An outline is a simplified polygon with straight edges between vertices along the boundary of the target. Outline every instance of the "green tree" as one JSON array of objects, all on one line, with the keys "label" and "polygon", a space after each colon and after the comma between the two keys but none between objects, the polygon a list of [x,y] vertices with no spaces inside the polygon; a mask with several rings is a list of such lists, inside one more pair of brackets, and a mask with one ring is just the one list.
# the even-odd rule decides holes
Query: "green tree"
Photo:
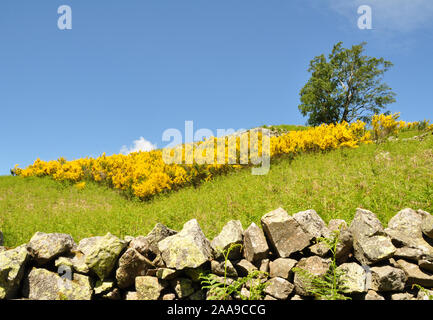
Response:
[{"label": "green tree", "polygon": [[349,122],[360,120],[369,122],[373,114],[383,112],[386,105],[395,102],[395,94],[389,86],[383,82],[383,74],[394,64],[381,58],[376,58],[363,55],[365,42],[348,49],[342,47],[342,41],[333,46],[333,49],[327,60],[323,54],[312,59],[308,70],[312,75],[300,92],[301,103],[298,108],[304,116],[308,116],[308,124],[313,126],[322,124],[337,123],[344,121]]}]

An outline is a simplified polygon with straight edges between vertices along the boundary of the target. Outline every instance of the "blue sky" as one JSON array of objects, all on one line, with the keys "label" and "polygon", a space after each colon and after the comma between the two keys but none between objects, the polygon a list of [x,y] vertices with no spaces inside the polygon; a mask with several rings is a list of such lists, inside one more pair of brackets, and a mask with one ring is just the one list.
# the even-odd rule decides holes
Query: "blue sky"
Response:
[{"label": "blue sky", "polygon": [[[167,143],[161,141],[163,130],[170,128],[183,129],[185,120],[194,120],[194,129],[248,128],[265,124],[304,124],[306,120],[298,111],[299,91],[308,79],[307,66],[313,57],[322,53],[328,53],[336,42],[343,41],[345,48],[367,40],[366,55],[385,57],[396,65],[386,74],[385,80],[397,94],[397,102],[389,107],[393,111],[401,111],[403,120],[433,119],[432,99],[433,49],[433,1],[429,0],[302,0],[194,0],[136,0],[123,1],[47,0],[41,1],[3,0],[0,5],[0,108],[2,121],[0,127],[0,174],[7,174],[16,163],[25,166],[37,159],[50,160],[62,156],[68,159],[117,153],[132,146],[141,137],[161,148]],[[373,30],[360,30],[357,26],[357,7],[362,4],[371,5],[373,12]],[[59,30],[57,7],[66,4],[72,8],[72,30]]]}]

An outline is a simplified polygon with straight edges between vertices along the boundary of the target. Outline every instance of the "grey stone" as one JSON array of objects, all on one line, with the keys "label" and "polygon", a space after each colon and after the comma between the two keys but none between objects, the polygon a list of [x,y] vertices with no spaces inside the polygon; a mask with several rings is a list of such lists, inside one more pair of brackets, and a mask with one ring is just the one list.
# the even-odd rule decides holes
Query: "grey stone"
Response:
[{"label": "grey stone", "polygon": [[412,294],[408,293],[396,293],[391,295],[391,300],[415,300],[415,298]]},{"label": "grey stone", "polygon": [[349,228],[351,231],[354,238],[355,239],[362,237],[382,236],[386,235],[384,231],[381,223],[374,213],[368,210],[357,208],[356,213]]},{"label": "grey stone", "polygon": [[232,277],[237,277],[238,275],[236,270],[230,260],[227,260],[227,262],[223,261],[219,261],[213,260],[211,262],[211,269],[212,273],[220,276],[224,276],[225,272],[227,272],[227,276]]},{"label": "grey stone", "polygon": [[94,286],[94,293],[97,295],[106,293],[112,289],[113,289],[114,283],[113,281],[107,281],[97,280]]},{"label": "grey stone", "polygon": [[416,248],[404,247],[399,247],[401,248],[397,248],[394,254],[394,257],[397,258],[402,258],[416,262],[424,255],[422,250]]},{"label": "grey stone", "polygon": [[174,300],[176,299],[176,295],[173,293],[167,293],[169,294],[165,294],[162,296],[162,300],[167,300],[165,301]]},{"label": "grey stone", "polygon": [[145,257],[141,254],[134,248],[128,248],[121,256],[118,262],[119,266],[116,271],[116,278],[119,288],[127,288],[133,286],[135,282],[135,278],[138,276],[142,276],[146,275],[147,270],[149,266]]},{"label": "grey stone", "polygon": [[269,269],[270,261],[269,259],[263,259],[260,264],[259,269],[262,272],[269,273]]},{"label": "grey stone", "polygon": [[143,256],[145,256],[152,252],[150,249],[150,243],[149,239],[144,236],[138,236],[129,241],[128,247],[135,250]]},{"label": "grey stone", "polygon": [[109,233],[104,236],[100,237],[101,236],[83,239],[79,242],[78,249],[85,254],[85,262],[89,269],[92,271],[102,280],[109,276],[115,265],[119,256],[125,247],[126,246],[126,242]]},{"label": "grey stone", "polygon": [[293,259],[287,258],[279,258],[275,260],[270,262],[270,267],[269,265],[270,273],[270,277],[279,277],[285,279],[289,279],[293,275],[293,271],[292,270],[295,266],[297,263],[297,261]]},{"label": "grey stone", "polygon": [[[313,276],[324,276],[329,269],[330,264],[330,260],[321,258],[317,256],[313,256],[306,258],[302,258],[298,263],[296,267],[305,271],[309,274]],[[295,288],[298,295],[305,296],[310,296],[312,295],[309,289],[311,288],[311,284],[310,280],[306,278],[299,272],[295,272],[294,281]]]},{"label": "grey stone", "polygon": [[137,292],[133,291],[128,291],[125,296],[125,300],[139,300],[138,297],[138,296]]},{"label": "grey stone", "polygon": [[30,241],[27,245],[27,249],[35,261],[39,264],[44,264],[52,260],[58,256],[69,252],[73,248],[75,244],[73,239],[70,235],[66,234],[56,233],[50,233],[36,232],[30,240]]},{"label": "grey stone", "polygon": [[280,257],[288,257],[293,253],[300,251],[310,245],[311,235],[305,232],[296,220],[292,217],[288,215],[286,211],[281,208],[275,210],[264,215],[261,219],[263,229],[275,253]]},{"label": "grey stone", "polygon": [[314,255],[321,256],[319,257],[324,257],[330,253],[330,249],[329,248],[326,244],[322,242],[319,242],[314,244],[309,247],[310,252]]},{"label": "grey stone", "polygon": [[305,232],[310,235],[310,238],[315,239],[322,237],[329,237],[331,234],[330,230],[327,227],[325,223],[322,219],[316,212],[316,211],[311,209],[306,211],[302,211],[294,214],[292,216],[298,223]]},{"label": "grey stone", "polygon": [[166,238],[177,234],[177,231],[171,229],[160,223],[157,223],[150,233],[146,237],[141,236],[137,238],[131,242],[130,246],[134,248],[139,252],[144,255],[148,253],[149,251],[157,255],[160,253],[158,246],[159,242]]},{"label": "grey stone", "polygon": [[368,290],[364,298],[364,300],[385,300],[385,298],[376,292],[372,290]]},{"label": "grey stone", "polygon": [[211,244],[213,248],[218,254],[218,256],[222,256],[222,252],[228,250],[232,245],[228,258],[231,259],[241,259],[241,251],[243,240],[243,228],[241,222],[238,220],[231,220],[225,225],[220,233],[212,240]]},{"label": "grey stone", "polygon": [[396,249],[387,235],[386,235],[380,222],[375,215],[375,214],[370,211],[358,208],[354,218],[349,229],[353,237],[353,245],[355,257],[362,264],[370,265],[387,259],[393,256],[396,250]]},{"label": "grey stone", "polygon": [[157,300],[160,296],[163,289],[167,286],[166,282],[155,277],[147,276],[139,276],[135,278],[135,284],[137,295],[138,300]]},{"label": "grey stone", "polygon": [[264,293],[273,297],[280,300],[284,300],[288,298],[288,297],[292,292],[294,288],[294,285],[288,281],[282,278],[278,277],[274,277],[269,280],[267,285],[264,291]]},{"label": "grey stone", "polygon": [[43,269],[33,268],[24,281],[24,295],[31,300],[90,300],[92,297],[92,286],[89,277],[75,273],[73,275],[73,279],[71,280],[65,277],[63,278],[53,272]]},{"label": "grey stone", "polygon": [[341,278],[346,288],[343,292],[350,294],[358,293],[362,293],[367,291],[366,280],[366,271],[359,264],[352,262],[354,263],[346,263],[342,264],[337,268],[345,272]]},{"label": "grey stone", "polygon": [[193,294],[195,290],[194,291],[192,280],[187,278],[178,278],[176,279],[171,281],[171,285],[173,288],[176,294],[179,299],[183,299]]},{"label": "grey stone", "polygon": [[253,222],[244,232],[244,256],[248,261],[253,262],[259,261],[267,258],[269,252],[269,248],[266,239],[262,230]]},{"label": "grey stone", "polygon": [[430,214],[424,214],[423,217],[421,225],[421,228],[424,235],[431,239],[433,239],[433,216]]},{"label": "grey stone", "polygon": [[247,276],[250,272],[258,270],[252,263],[245,259],[243,259],[233,265],[235,268],[239,276]]},{"label": "grey stone", "polygon": [[424,287],[433,287],[433,275],[432,275],[421,270],[418,265],[408,262],[402,259],[399,259],[393,264],[397,267],[401,268],[405,273],[407,277],[407,285],[412,286],[410,285],[417,284]]},{"label": "grey stone", "polygon": [[171,280],[178,276],[179,275],[179,271],[173,269],[165,268],[158,268],[156,273],[156,277],[162,280]]},{"label": "grey stone", "polygon": [[372,278],[371,287],[374,291],[382,292],[387,291],[400,291],[404,290],[407,278],[403,270],[390,266],[384,266],[380,267],[373,267],[370,269],[372,274]]},{"label": "grey stone", "polygon": [[158,248],[165,263],[168,268],[173,268],[178,270],[182,270],[186,268],[197,268],[213,258],[213,249],[200,228],[196,219],[193,219],[184,224],[183,229],[178,234],[170,236],[162,240],[158,244]]},{"label": "grey stone", "polygon": [[20,247],[0,252],[0,299],[7,299],[14,298],[19,288],[22,279],[24,275],[26,264],[29,259],[29,255],[25,245],[18,246]]},{"label": "grey stone", "polygon": [[[400,247],[407,247],[420,250],[425,255],[433,257],[433,248],[424,240],[422,228],[423,220],[427,213],[420,211],[415,211],[409,208],[406,208],[397,213],[393,218],[391,218],[385,231],[391,238],[394,243]],[[419,259],[423,256],[418,256],[417,259]]]}]

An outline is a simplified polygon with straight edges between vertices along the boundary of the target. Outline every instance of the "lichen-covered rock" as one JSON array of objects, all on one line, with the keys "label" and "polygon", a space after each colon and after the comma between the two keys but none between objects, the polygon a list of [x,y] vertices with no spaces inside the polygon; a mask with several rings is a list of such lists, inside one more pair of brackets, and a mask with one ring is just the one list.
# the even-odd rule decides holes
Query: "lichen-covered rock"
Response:
[{"label": "lichen-covered rock", "polygon": [[94,286],[94,293],[97,295],[106,293],[112,289],[114,285],[114,282],[112,281],[105,281],[97,280]]},{"label": "lichen-covered rock", "polygon": [[269,269],[270,261],[269,259],[264,259],[262,260],[261,261],[259,267],[259,271],[267,273],[269,273]]},{"label": "lichen-covered rock", "polygon": [[424,214],[423,217],[421,225],[422,231],[424,235],[431,239],[433,239],[433,216],[430,214]]},{"label": "lichen-covered rock", "polygon": [[186,268],[197,268],[213,258],[213,249],[203,233],[196,219],[192,219],[184,224],[183,229],[177,234],[168,237],[162,240],[158,244],[158,248],[161,253],[161,256],[168,268],[173,268],[178,270],[182,270]]},{"label": "lichen-covered rock", "polygon": [[62,265],[67,266],[73,269],[74,271],[85,274],[89,273],[89,268],[85,262],[85,258],[84,254],[80,251],[78,251],[72,250],[68,256],[66,257],[60,257],[55,260],[55,266],[58,267]]},{"label": "lichen-covered rock", "polygon": [[244,255],[247,260],[251,262],[254,262],[265,259],[268,255],[269,249],[265,236],[263,232],[255,223],[251,223],[251,224],[244,232]]},{"label": "lichen-covered rock", "polygon": [[280,300],[284,300],[288,298],[288,297],[292,292],[294,288],[294,285],[285,279],[278,277],[273,277],[275,278],[271,278],[267,283],[269,284],[265,287],[264,293],[273,297]]},{"label": "lichen-covered rock", "polygon": [[26,263],[29,259],[29,255],[25,244],[14,249],[4,251],[0,253],[0,299],[7,299],[14,298],[20,285],[22,279],[24,274]]},{"label": "lichen-covered rock", "polygon": [[396,293],[391,295],[391,300],[416,300],[414,296],[412,294],[405,292],[407,293]]},{"label": "lichen-covered rock", "polygon": [[393,263],[397,267],[401,268],[405,272],[407,279],[407,285],[410,286],[414,284],[417,284],[421,286],[430,288],[433,287],[433,275],[432,275],[421,270],[418,265],[408,262],[402,259],[400,259]]},{"label": "lichen-covered rock", "polygon": [[86,276],[74,273],[72,281],[71,279],[64,278],[55,273],[45,269],[33,268],[27,277],[24,282],[24,295],[32,300],[90,300],[92,296],[92,286],[89,278]]},{"label": "lichen-covered rock", "polygon": [[385,300],[385,298],[373,290],[368,290],[368,291],[364,297],[364,300]]},{"label": "lichen-covered rock", "polygon": [[269,268],[270,272],[270,277],[279,277],[285,279],[290,279],[293,274],[293,273],[292,269],[296,266],[297,262],[296,260],[288,258],[279,258],[275,260],[270,262]]},{"label": "lichen-covered rock", "polygon": [[382,266],[380,267],[373,267],[370,269],[372,274],[371,288],[375,291],[381,292],[388,291],[400,291],[404,290],[407,278],[403,270],[390,266]]},{"label": "lichen-covered rock", "polygon": [[44,264],[50,261],[58,256],[69,252],[73,248],[75,244],[73,239],[70,235],[66,234],[56,233],[50,233],[36,232],[30,240],[30,241],[27,245],[27,249],[35,261],[39,264]]},{"label": "lichen-covered rock", "polygon": [[239,245],[234,247],[230,252],[228,258],[231,259],[241,259],[241,245],[243,241],[243,228],[241,222],[238,220],[231,220],[225,225],[220,233],[212,240],[211,244],[218,256],[221,256],[221,252],[229,249],[233,245]]},{"label": "lichen-covered rock", "polygon": [[363,264],[370,265],[387,259],[393,256],[396,250],[396,249],[392,244],[389,238],[385,236],[374,236],[372,237],[360,238],[354,241],[354,246],[355,256],[357,260]]},{"label": "lichen-covered rock", "polygon": [[423,251],[419,249],[415,248],[411,248],[406,246],[407,247],[403,247],[397,248],[394,254],[394,258],[402,258],[416,262],[423,256]]},{"label": "lichen-covered rock", "polygon": [[319,242],[314,244],[309,247],[308,248],[312,254],[312,255],[316,255],[322,257],[324,257],[330,254],[330,250],[328,246],[324,243],[323,242]]},{"label": "lichen-covered rock", "polygon": [[78,246],[78,250],[82,251],[85,256],[85,262],[89,269],[92,271],[102,280],[108,277],[112,271],[120,254],[126,245],[126,242],[116,237],[110,233],[107,233],[104,237],[98,237],[88,238],[81,240]]},{"label": "lichen-covered rock", "polygon": [[155,277],[147,276],[140,276],[135,278],[135,284],[137,295],[138,300],[157,300],[160,296],[163,289],[167,286],[166,282]]},{"label": "lichen-covered rock", "polygon": [[345,288],[344,292],[350,294],[358,293],[362,293],[367,291],[366,278],[366,272],[364,268],[358,264],[353,262],[354,263],[344,263],[337,267],[344,272],[341,279],[344,283]]},{"label": "lichen-covered rock", "polygon": [[[317,256],[313,256],[306,258],[302,258],[298,263],[296,267],[303,270],[310,275],[315,276],[323,276],[329,269],[330,264],[330,260],[321,258]],[[295,272],[294,281],[295,288],[298,295],[305,296],[310,296],[312,295],[309,289],[311,288],[311,283],[309,279],[304,276],[301,272]]]},{"label": "lichen-covered rock", "polygon": [[316,212],[316,211],[311,209],[309,210],[303,211],[296,213],[292,216],[298,223],[305,232],[310,235],[311,238],[316,239],[320,237],[329,237],[331,234],[330,230],[327,227],[325,223],[322,219]]},{"label": "lichen-covered rock", "polygon": [[382,225],[375,215],[375,214],[370,211],[358,208],[354,218],[349,229],[353,237],[353,245],[355,257],[362,264],[370,265],[387,259],[393,256],[396,250],[389,237],[384,232]]},{"label": "lichen-covered rock", "polygon": [[125,296],[125,300],[139,300],[138,297],[137,292],[133,291],[130,291],[126,292]]},{"label": "lichen-covered rock", "polygon": [[252,264],[252,263],[245,259],[243,259],[233,265],[235,268],[238,274],[238,275],[243,277],[248,275],[250,272],[258,270],[257,267]]},{"label": "lichen-covered rock", "polygon": [[119,288],[127,288],[133,286],[136,277],[146,275],[146,272],[149,267],[147,263],[148,260],[135,249],[129,247],[121,256],[118,262],[119,267],[116,271],[116,278]]},{"label": "lichen-covered rock", "polygon": [[173,293],[167,293],[169,294],[165,294],[162,296],[162,300],[164,300],[169,301],[174,300],[176,299],[176,295]]},{"label": "lichen-covered rock", "polygon": [[433,257],[433,247],[431,246],[424,240],[423,235],[422,227],[424,219],[427,215],[424,211],[416,211],[409,208],[406,208],[397,213],[394,217],[391,218],[385,231],[399,247],[405,247],[417,249],[423,253],[415,258],[418,260],[424,255]]},{"label": "lichen-covered rock", "polygon": [[178,278],[176,279],[175,279],[170,282],[172,287],[174,290],[178,298],[181,299],[185,298],[193,294],[195,290],[193,286],[192,280],[187,278]]},{"label": "lichen-covered rock", "polygon": [[299,224],[293,217],[289,216],[287,212],[281,208],[279,208],[266,214],[261,219],[261,223],[264,231],[273,249],[278,256],[284,258],[288,257],[293,253],[300,251],[310,245],[311,235],[305,232]]},{"label": "lichen-covered rock", "polygon": [[237,271],[236,270],[230,260],[224,261],[211,260],[211,271],[212,273],[220,276],[224,276],[225,272],[228,277],[237,277],[238,275]]},{"label": "lichen-covered rock", "polygon": [[173,269],[165,268],[158,268],[156,273],[156,277],[162,280],[171,280],[178,276],[179,275],[179,271]]},{"label": "lichen-covered rock", "polygon": [[136,249],[140,254],[145,255],[151,252],[156,255],[160,254],[158,247],[158,243],[162,240],[173,235],[177,234],[177,231],[171,229],[160,223],[157,223],[155,226],[147,236],[139,236],[134,239],[130,242],[130,247]]}]

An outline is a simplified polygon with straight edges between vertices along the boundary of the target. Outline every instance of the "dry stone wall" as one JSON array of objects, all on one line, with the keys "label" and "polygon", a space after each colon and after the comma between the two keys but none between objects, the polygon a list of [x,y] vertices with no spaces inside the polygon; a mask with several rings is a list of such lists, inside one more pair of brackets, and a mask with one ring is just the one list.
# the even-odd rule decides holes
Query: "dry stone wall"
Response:
[{"label": "dry stone wall", "polygon": [[[264,215],[261,220],[261,228],[252,222],[245,230],[239,221],[229,221],[212,241],[207,240],[195,218],[186,222],[182,230],[178,232],[158,223],[147,236],[119,238],[111,234],[82,239],[78,244],[68,234],[37,232],[28,243],[12,249],[0,247],[0,299],[73,300],[107,299],[120,300],[174,300],[178,299],[201,300],[209,298],[209,293],[201,287],[200,273],[212,273],[221,279],[227,273],[227,284],[256,270],[265,272],[258,281],[265,284],[263,300],[292,300],[315,299],[299,272],[293,270],[303,269],[315,276],[325,275],[331,264],[331,252],[325,244],[316,240],[322,237],[329,238],[334,230],[340,230],[339,241],[335,249],[335,255],[338,267],[342,271],[345,285],[344,294],[352,299],[369,300],[415,300],[426,299],[432,294],[433,282],[433,216],[422,210],[404,209],[397,213],[384,228],[373,212],[359,208],[349,226],[344,220],[331,220],[327,225],[313,209],[289,215],[282,207]],[[226,264],[222,252],[234,244],[242,245],[231,251]],[[240,290],[241,295],[248,296],[250,288],[246,283]],[[231,295],[231,299],[242,299],[238,293]],[[0,230],[0,245],[3,238]]]}]

